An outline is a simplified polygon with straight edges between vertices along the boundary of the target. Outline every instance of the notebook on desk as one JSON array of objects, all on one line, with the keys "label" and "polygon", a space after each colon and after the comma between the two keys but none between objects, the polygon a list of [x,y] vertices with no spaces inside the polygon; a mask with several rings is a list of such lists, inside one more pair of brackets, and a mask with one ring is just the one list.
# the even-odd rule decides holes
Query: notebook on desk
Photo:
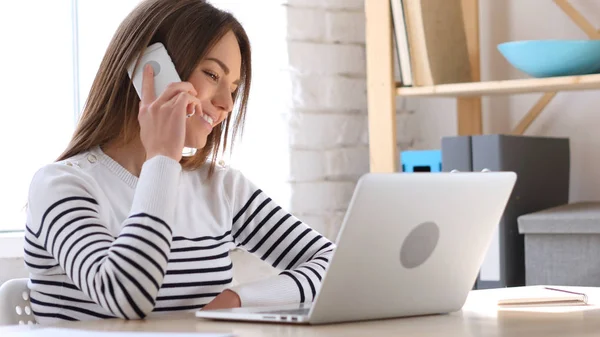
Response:
[{"label": "notebook on desk", "polygon": [[521,294],[507,298],[498,299],[498,306],[503,307],[535,307],[558,306],[579,306],[588,304],[588,298],[586,294],[572,291],[558,287],[551,287],[541,286],[528,288],[527,291]]}]

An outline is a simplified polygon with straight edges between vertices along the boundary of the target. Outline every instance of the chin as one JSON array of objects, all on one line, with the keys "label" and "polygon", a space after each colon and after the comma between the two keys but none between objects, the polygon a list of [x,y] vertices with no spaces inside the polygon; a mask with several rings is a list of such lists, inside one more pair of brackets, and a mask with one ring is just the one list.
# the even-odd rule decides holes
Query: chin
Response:
[{"label": "chin", "polygon": [[199,130],[196,128],[190,126],[192,125],[188,125],[186,129],[186,135],[184,143],[184,146],[190,148],[201,149],[205,147],[207,143],[207,139],[209,135],[205,130]]},{"label": "chin", "polygon": [[184,146],[188,148],[201,149],[205,147],[207,143],[207,137],[203,137],[199,136],[201,137],[196,137],[192,139],[186,139],[184,145]]},{"label": "chin", "polygon": [[187,143],[183,146],[187,148],[192,148],[198,150],[202,149],[206,146],[206,142],[198,143],[200,142],[196,142],[192,143]]}]

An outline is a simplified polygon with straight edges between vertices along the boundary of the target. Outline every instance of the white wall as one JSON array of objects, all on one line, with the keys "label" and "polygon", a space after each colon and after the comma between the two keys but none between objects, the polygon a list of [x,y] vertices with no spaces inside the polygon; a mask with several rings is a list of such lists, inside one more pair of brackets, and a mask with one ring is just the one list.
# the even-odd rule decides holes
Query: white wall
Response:
[{"label": "white wall", "polygon": [[10,279],[17,278],[25,278],[29,276],[25,266],[22,258],[11,257],[9,258],[0,258],[0,285],[6,281]]}]

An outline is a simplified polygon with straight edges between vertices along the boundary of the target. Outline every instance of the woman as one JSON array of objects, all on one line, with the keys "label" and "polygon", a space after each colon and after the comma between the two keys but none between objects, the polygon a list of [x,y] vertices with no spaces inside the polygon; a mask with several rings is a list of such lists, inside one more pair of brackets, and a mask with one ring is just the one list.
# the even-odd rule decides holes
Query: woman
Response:
[{"label": "woman", "polygon": [[[332,243],[283,210],[239,172],[215,165],[217,156],[242,127],[251,80],[250,47],[245,31],[234,17],[201,0],[147,0],[140,4],[123,22],[112,39],[94,82],[79,124],[68,147],[57,161],[44,167],[34,175],[29,193],[25,259],[29,268],[32,309],[39,323],[51,323],[62,320],[85,320],[109,318],[141,319],[152,313],[310,302],[314,299],[334,248]],[[159,97],[154,97],[152,67],[144,68],[142,96],[140,101],[127,74],[127,66],[155,41],[164,43],[184,82],[171,84]],[[228,252],[237,247],[244,249],[283,271],[277,276],[249,284],[232,286],[232,264]],[[199,149],[192,157],[182,157],[183,147]]]}]

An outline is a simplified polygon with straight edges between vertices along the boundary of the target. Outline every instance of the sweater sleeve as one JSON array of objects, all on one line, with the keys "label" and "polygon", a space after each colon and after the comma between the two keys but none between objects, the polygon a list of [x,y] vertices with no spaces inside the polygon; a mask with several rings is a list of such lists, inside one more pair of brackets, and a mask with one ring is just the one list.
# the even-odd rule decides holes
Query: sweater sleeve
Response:
[{"label": "sweater sleeve", "polygon": [[280,305],[312,302],[315,298],[336,245],[282,208],[239,172],[235,172],[232,194],[233,222],[232,235],[237,245],[280,270],[278,275],[262,280],[246,284],[241,284],[231,288],[239,295],[243,307]]},{"label": "sweater sleeve", "polygon": [[[99,187],[96,181],[79,168],[57,163],[46,166],[35,174],[29,189],[27,235],[36,245],[49,253],[59,264],[74,285],[96,303],[115,316],[126,319],[141,319],[153,310],[158,291],[164,279],[172,238],[171,224],[173,220],[181,166],[177,161],[158,155],[144,163],[138,182],[129,216],[122,224],[106,224],[107,210],[102,210],[99,198]],[[116,239],[109,231],[109,227],[122,229]]]}]

